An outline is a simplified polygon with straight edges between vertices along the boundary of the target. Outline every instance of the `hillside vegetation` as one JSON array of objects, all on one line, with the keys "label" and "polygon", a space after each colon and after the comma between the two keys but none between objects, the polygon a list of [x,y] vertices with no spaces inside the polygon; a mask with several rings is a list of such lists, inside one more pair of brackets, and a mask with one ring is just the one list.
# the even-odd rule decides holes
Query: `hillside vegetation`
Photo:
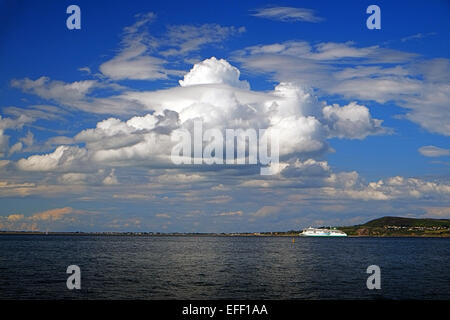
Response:
[{"label": "hillside vegetation", "polygon": [[422,219],[398,217],[383,217],[378,219],[372,220],[364,224],[360,225],[341,227],[339,229],[345,232],[350,236],[428,236],[441,236],[445,237],[450,236],[450,219]]}]

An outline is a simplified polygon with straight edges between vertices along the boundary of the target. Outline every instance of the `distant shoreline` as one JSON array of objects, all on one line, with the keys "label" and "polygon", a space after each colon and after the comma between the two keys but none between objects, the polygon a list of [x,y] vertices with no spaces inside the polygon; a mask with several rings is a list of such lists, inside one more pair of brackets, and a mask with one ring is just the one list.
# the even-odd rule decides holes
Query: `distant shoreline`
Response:
[{"label": "distant shoreline", "polygon": [[[390,216],[376,219],[360,225],[336,227],[344,232],[350,237],[397,237],[437,238],[450,237],[450,219],[422,219],[398,217],[388,217]],[[59,235],[90,236],[187,236],[195,236],[200,237],[204,236],[243,237],[299,237],[302,230],[295,230],[271,232],[254,232],[212,233],[193,233],[173,232],[171,233],[155,232],[84,232],[80,231],[76,232],[54,232],[32,231],[12,231],[0,230],[0,235]]]},{"label": "distant shoreline", "polygon": [[[300,236],[299,233],[295,234],[285,234],[280,232],[275,234],[267,234],[259,233],[261,234],[247,233],[156,233],[134,232],[50,232],[16,231],[0,231],[0,235],[23,235],[30,236],[34,235],[49,236],[81,236],[79,237],[88,236],[119,236],[148,237],[163,237],[167,236],[176,237],[247,237],[288,237],[311,238],[309,237]],[[449,238],[450,235],[446,234],[442,235],[431,235],[427,234],[423,235],[406,234],[402,235],[398,234],[399,235],[348,235],[347,238]],[[333,238],[331,237],[323,237],[326,238]]]}]

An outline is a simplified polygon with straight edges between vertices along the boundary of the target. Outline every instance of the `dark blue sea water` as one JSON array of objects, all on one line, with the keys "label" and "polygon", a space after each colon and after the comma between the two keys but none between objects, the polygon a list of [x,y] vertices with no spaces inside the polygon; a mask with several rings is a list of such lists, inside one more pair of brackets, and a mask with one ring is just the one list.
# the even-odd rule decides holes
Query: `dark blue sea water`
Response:
[{"label": "dark blue sea water", "polygon": [[[440,238],[296,238],[295,244],[290,237],[187,237],[63,236],[2,235],[0,239],[0,299],[242,299],[450,299],[450,239]],[[69,291],[66,286],[66,267],[73,264],[81,267],[81,290]],[[374,264],[381,268],[381,290],[368,290],[366,286],[366,267]]]}]

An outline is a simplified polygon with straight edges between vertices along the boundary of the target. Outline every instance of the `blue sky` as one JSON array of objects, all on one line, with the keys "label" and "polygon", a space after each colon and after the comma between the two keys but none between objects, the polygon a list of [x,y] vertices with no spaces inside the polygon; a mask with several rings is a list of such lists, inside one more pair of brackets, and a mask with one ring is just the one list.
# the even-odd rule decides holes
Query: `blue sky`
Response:
[{"label": "blue sky", "polygon": [[[0,6],[0,189],[0,230],[162,231],[222,232],[286,230],[321,224],[343,225],[362,222],[385,215],[449,217],[450,171],[450,86],[449,1],[343,1],[284,1],[265,3],[258,1],[160,1],[1,1]],[[256,129],[270,127],[282,129],[280,143],[282,170],[271,176],[262,178],[253,167],[190,166],[178,167],[168,161],[167,152],[171,150],[170,134],[178,129],[187,128],[193,119],[202,119],[207,127],[221,130],[240,127]],[[81,30],[68,30],[66,9],[71,3],[81,7]],[[381,30],[368,30],[366,8],[375,3],[381,8]]]}]

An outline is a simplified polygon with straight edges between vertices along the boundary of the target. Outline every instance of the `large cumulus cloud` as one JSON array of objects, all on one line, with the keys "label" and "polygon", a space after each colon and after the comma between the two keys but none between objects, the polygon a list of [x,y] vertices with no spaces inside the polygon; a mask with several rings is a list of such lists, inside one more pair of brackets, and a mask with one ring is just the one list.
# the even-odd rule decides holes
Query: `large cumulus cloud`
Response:
[{"label": "large cumulus cloud", "polygon": [[127,120],[112,117],[99,122],[95,128],[83,130],[72,139],[74,145],[57,147],[54,152],[44,155],[33,155],[17,162],[17,167],[22,170],[44,171],[59,170],[70,170],[82,163],[109,165],[133,166],[139,164],[150,166],[172,165],[170,159],[170,152],[174,145],[171,136],[178,129],[193,130],[193,121],[202,120],[204,130],[213,128],[220,130],[225,135],[225,129],[272,129],[278,134],[281,158],[319,156],[328,150],[327,137],[360,139],[372,134],[382,133],[381,120],[373,119],[367,107],[353,103],[346,106],[327,106],[316,98],[308,88],[294,83],[280,83],[270,92],[252,91],[247,81],[241,80],[239,70],[225,60],[212,57],[196,64],[180,81],[180,86],[164,90],[139,92],[133,91],[123,93],[119,99],[143,106],[143,115],[132,117]]}]

